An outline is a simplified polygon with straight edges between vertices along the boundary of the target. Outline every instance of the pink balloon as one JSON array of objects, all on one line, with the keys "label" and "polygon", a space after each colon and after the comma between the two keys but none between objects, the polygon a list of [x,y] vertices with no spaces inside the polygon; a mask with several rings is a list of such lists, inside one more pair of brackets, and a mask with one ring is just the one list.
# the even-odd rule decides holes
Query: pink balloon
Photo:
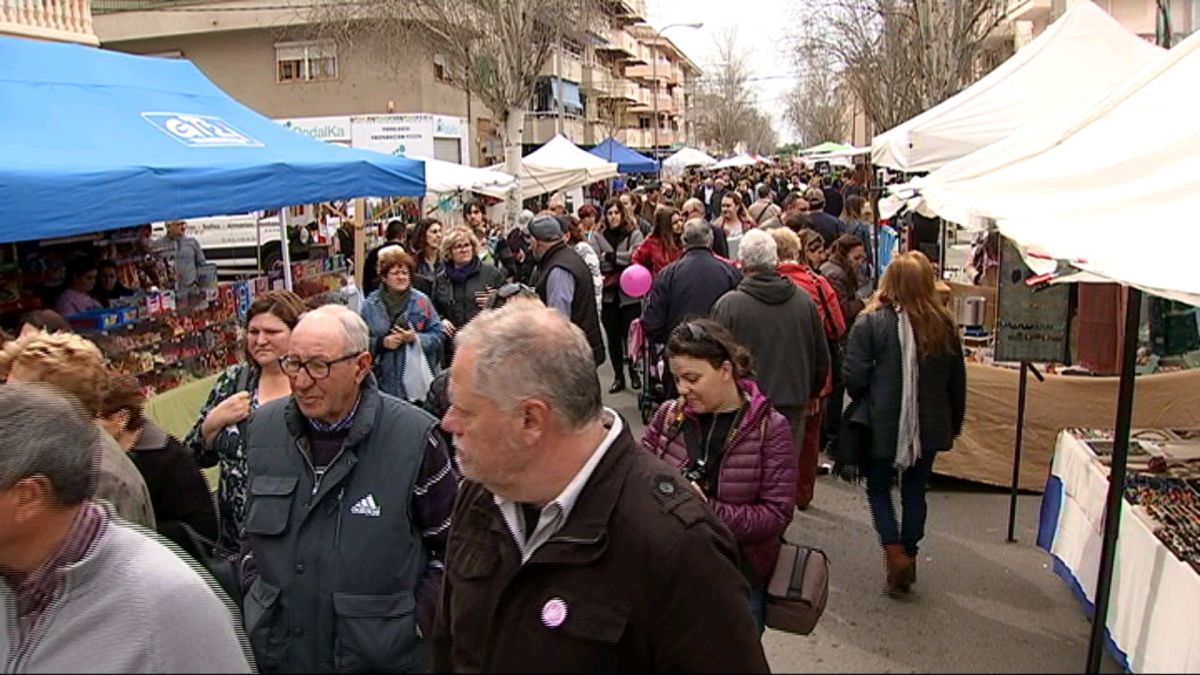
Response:
[{"label": "pink balloon", "polygon": [[620,286],[623,292],[632,297],[636,298],[640,298],[646,295],[651,288],[652,282],[651,272],[644,266],[635,264],[625,269],[622,273],[620,279]]}]

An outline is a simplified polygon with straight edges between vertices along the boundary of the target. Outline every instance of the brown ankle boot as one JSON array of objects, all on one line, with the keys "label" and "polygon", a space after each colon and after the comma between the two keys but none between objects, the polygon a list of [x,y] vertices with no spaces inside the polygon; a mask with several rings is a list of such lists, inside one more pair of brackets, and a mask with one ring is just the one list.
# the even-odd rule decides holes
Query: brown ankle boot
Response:
[{"label": "brown ankle boot", "polygon": [[906,593],[910,590],[911,580],[911,561],[906,554],[902,545],[898,544],[884,545],[886,557],[887,573],[887,587],[890,592],[897,593]]}]

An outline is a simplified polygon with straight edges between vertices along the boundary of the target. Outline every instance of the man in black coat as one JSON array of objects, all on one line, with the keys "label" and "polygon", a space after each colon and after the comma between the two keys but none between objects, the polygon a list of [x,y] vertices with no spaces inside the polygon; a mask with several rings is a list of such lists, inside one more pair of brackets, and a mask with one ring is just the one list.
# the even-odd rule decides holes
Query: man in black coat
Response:
[{"label": "man in black coat", "polygon": [[[693,219],[707,221],[704,204],[700,199],[693,198],[686,201],[682,206],[681,214],[685,222]],[[722,228],[711,228],[713,238],[711,246],[713,253],[724,258],[728,258],[729,252],[727,235]]]},{"label": "man in black coat", "polygon": [[845,233],[845,226],[839,219],[825,212],[825,196],[823,190],[814,187],[807,190],[805,195],[810,207],[809,218],[814,230],[822,236],[825,245],[828,249],[840,235]]},{"label": "man in black coat", "polygon": [[365,258],[363,274],[363,293],[365,297],[378,288],[380,282],[377,269],[379,252],[388,245],[399,245],[403,248],[406,227],[404,223],[396,218],[388,223],[385,233],[386,241],[368,252]]},{"label": "man in black coat", "polygon": [[566,245],[561,222],[554,216],[544,215],[534,218],[529,225],[529,233],[531,237],[532,254],[537,260],[535,287],[539,296],[547,306],[558,311],[583,331],[593,349],[593,357],[596,367],[605,361],[605,353],[598,308],[596,304],[594,283],[589,269],[581,257],[570,247]]}]

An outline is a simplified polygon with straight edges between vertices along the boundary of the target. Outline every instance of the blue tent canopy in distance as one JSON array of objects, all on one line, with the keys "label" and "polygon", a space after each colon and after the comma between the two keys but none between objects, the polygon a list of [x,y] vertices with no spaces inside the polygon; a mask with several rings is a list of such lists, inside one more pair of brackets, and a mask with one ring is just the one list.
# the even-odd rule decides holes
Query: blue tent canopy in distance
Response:
[{"label": "blue tent canopy in distance", "polygon": [[169,219],[237,213],[362,196],[421,196],[425,191],[423,162],[326,144],[289,130],[234,100],[205,77],[192,63],[184,60],[135,56],[79,45],[0,37],[0,222],[0,242],[60,237]]},{"label": "blue tent canopy in distance", "polygon": [[590,153],[608,161],[618,163],[618,171],[625,174],[636,173],[651,173],[658,170],[658,162],[629,148],[614,138],[610,137],[591,149]]}]

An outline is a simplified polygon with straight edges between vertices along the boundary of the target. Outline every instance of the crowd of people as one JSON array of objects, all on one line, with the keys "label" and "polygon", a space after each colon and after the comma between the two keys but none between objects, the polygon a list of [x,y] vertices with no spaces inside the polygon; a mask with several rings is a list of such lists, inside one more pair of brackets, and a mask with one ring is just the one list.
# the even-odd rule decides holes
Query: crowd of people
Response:
[{"label": "crowd of people", "polygon": [[[34,325],[0,350],[0,587],[11,627],[3,654],[13,670],[346,672],[353,671],[767,671],[761,640],[767,621],[768,583],[795,512],[811,505],[822,452],[863,477],[885,561],[884,588],[897,596],[911,589],[925,522],[925,489],[937,453],[951,448],[965,411],[965,368],[954,322],[936,294],[936,270],[920,252],[900,253],[881,271],[861,182],[772,169],[690,175],[581,205],[573,215],[557,195],[506,232],[488,223],[482,204],[467,203],[460,225],[431,219],[387,224],[384,244],[368,252],[362,307],[310,306],[287,290],[257,296],[244,318],[245,360],[220,375],[190,432],[179,441],[148,419],[135,381],[109,373],[96,346],[52,325]],[[611,395],[629,388],[655,394],[657,407],[641,435],[603,401],[599,365],[612,366]],[[623,272],[638,264],[653,277],[648,294],[637,298],[621,282]],[[629,351],[630,333],[642,331],[650,359]],[[214,501],[201,470],[214,467],[218,475]],[[890,494],[899,480],[902,499],[899,519]]]}]

